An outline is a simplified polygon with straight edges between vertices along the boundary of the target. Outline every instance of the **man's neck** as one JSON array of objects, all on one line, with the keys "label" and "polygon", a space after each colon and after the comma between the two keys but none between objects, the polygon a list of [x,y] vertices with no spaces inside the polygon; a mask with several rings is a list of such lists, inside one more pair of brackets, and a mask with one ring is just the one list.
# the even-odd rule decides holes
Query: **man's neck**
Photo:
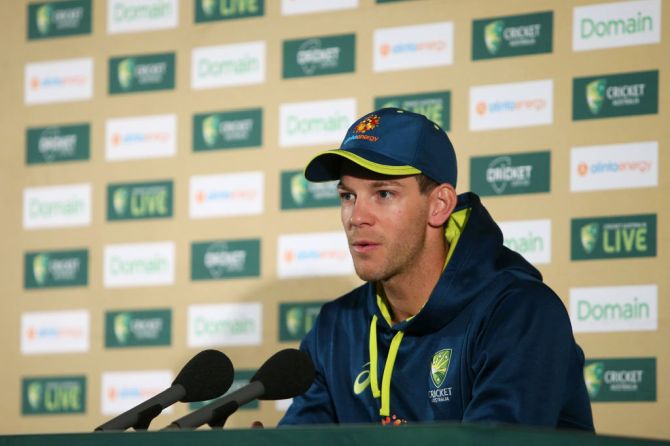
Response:
[{"label": "man's neck", "polygon": [[427,302],[441,275],[450,246],[446,242],[444,249],[436,250],[425,255],[421,260],[416,262],[413,268],[402,275],[398,275],[379,283],[383,291],[383,295],[392,318],[393,324],[401,322],[417,314]]}]

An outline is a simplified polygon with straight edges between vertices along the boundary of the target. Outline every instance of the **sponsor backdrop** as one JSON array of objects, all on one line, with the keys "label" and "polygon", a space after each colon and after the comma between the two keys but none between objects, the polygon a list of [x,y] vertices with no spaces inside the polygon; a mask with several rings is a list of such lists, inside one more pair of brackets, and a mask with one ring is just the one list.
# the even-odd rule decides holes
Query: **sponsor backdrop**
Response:
[{"label": "sponsor backdrop", "polygon": [[[0,151],[2,258],[0,268],[3,402],[0,406],[0,433],[86,431],[166,387],[186,361],[203,348],[225,350],[237,368],[236,386],[243,385],[268,356],[282,348],[295,346],[313,324],[322,304],[358,284],[339,221],[339,200],[334,183],[311,184],[302,177],[302,167],[318,151],[336,146],[353,119],[379,106],[396,106],[426,114],[450,133],[460,159],[459,191],[477,191],[503,229],[505,243],[537,266],[564,301],[587,359],[584,375],[592,399],[597,429],[603,433],[670,438],[670,355],[669,252],[668,230],[670,181],[668,93],[670,4],[661,0],[444,1],[440,0],[34,0],[1,2],[1,130],[4,150]],[[247,427],[255,418],[274,426],[289,403],[257,402],[232,416],[228,426]],[[151,425],[156,430],[190,409],[179,403]]]}]

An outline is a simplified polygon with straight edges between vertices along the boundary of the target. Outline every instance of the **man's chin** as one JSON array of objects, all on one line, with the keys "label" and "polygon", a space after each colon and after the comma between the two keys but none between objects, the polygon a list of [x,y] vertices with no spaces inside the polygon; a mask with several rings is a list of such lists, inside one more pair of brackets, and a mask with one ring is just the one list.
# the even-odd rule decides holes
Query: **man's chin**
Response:
[{"label": "man's chin", "polygon": [[358,267],[355,264],[355,271],[358,277],[362,280],[368,282],[374,282],[379,281],[384,279],[384,275],[379,271],[374,271],[368,268]]}]

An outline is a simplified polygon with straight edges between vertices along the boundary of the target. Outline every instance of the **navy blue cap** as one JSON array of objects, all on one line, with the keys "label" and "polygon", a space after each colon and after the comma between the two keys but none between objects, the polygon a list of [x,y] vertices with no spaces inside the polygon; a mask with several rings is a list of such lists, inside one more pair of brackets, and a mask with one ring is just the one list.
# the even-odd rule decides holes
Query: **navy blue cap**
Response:
[{"label": "navy blue cap", "polygon": [[439,183],[449,183],[456,188],[457,176],[457,163],[454,149],[445,131],[423,115],[396,108],[384,108],[366,115],[355,122],[349,128],[339,149],[330,150],[319,154],[310,161],[305,169],[305,176],[308,180],[316,182],[336,180],[340,178],[340,168],[343,159],[347,159],[370,171],[387,175],[405,175],[422,174]]}]

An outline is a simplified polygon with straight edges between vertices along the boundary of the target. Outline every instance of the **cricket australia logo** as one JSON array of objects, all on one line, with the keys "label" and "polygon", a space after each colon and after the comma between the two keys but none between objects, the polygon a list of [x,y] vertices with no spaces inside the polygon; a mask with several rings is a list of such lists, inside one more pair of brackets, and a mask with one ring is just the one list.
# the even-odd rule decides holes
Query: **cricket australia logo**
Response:
[{"label": "cricket australia logo", "polygon": [[452,349],[450,348],[439,350],[433,355],[430,367],[430,377],[435,389],[428,390],[429,398],[432,403],[440,403],[450,401],[452,394],[452,387],[441,387],[445,382],[452,356]]}]

